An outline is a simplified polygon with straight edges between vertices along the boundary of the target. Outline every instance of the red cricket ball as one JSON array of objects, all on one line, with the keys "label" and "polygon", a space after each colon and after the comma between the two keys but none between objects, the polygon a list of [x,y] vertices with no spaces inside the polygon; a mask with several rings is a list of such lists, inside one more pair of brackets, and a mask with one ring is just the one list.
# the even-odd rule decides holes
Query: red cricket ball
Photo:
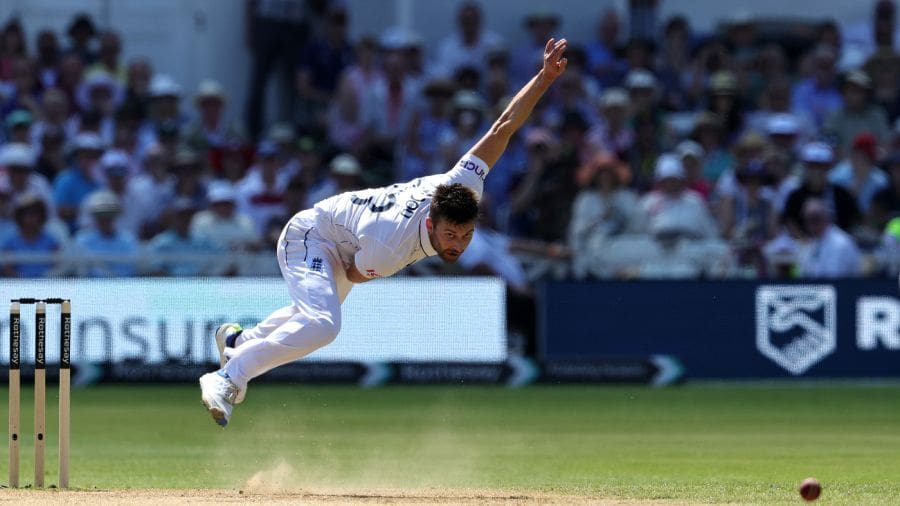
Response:
[{"label": "red cricket ball", "polygon": [[820,483],[814,478],[810,477],[803,480],[800,485],[799,492],[802,498],[807,501],[814,501],[820,496],[822,488]]}]

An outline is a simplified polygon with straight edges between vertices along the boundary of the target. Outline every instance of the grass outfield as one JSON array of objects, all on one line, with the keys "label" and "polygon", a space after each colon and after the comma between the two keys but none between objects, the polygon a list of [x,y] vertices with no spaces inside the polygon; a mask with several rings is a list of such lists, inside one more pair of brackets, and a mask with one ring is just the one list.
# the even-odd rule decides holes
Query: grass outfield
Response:
[{"label": "grass outfield", "polygon": [[[216,427],[200,405],[198,389],[192,386],[103,386],[73,391],[71,482],[77,489],[213,489],[288,493],[332,488],[343,490],[479,490],[490,500],[577,496],[589,501],[632,499],[668,503],[800,503],[796,484],[809,475],[823,482],[822,504],[900,504],[900,385],[893,383],[871,385],[830,383],[811,385],[693,385],[661,389],[622,387],[532,387],[516,390],[497,387],[393,387],[369,390],[347,387],[253,385],[227,430]],[[22,482],[31,483],[31,389],[23,391]],[[48,485],[56,482],[56,408],[48,407]],[[7,458],[0,458],[0,482],[6,482]],[[0,401],[5,416],[5,386]],[[47,396],[55,403],[54,389]]]}]

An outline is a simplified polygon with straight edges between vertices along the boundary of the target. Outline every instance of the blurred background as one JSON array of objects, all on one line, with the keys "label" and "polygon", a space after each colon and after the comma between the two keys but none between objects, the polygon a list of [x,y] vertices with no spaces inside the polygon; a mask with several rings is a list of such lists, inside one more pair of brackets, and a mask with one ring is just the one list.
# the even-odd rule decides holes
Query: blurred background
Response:
[{"label": "blurred background", "polygon": [[[12,296],[70,296],[75,302],[75,363],[82,362],[83,383],[108,378],[191,379],[216,360],[209,331],[226,318],[252,324],[287,299],[274,256],[274,242],[290,215],[334,194],[446,171],[480,137],[519,87],[540,67],[542,47],[549,37],[567,37],[569,65],[489,175],[478,233],[458,265],[423,261],[394,279],[356,288],[348,303],[346,329],[335,346],[272,377],[377,384],[389,381],[456,382],[606,381],[663,384],[691,378],[879,377],[900,375],[900,305],[895,297],[900,260],[900,73],[895,1],[823,1],[810,6],[795,2],[719,0],[515,1],[158,0],[7,0],[0,5],[0,284]],[[446,307],[468,314],[471,328],[461,328]]]}]

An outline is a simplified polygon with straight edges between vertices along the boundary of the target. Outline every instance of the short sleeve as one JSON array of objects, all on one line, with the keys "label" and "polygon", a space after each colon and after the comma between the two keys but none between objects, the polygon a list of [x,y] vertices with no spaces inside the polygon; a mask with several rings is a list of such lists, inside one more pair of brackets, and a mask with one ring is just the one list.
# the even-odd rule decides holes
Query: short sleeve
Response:
[{"label": "short sleeve", "polygon": [[447,174],[450,184],[459,183],[475,191],[480,199],[483,192],[484,182],[490,168],[485,162],[475,155],[468,153],[462,157],[452,169]]},{"label": "short sleeve", "polygon": [[380,241],[370,236],[362,236],[359,241],[360,249],[356,254],[354,259],[355,265],[359,272],[368,278],[378,278],[391,276],[403,267],[402,262],[397,258],[392,250]]}]

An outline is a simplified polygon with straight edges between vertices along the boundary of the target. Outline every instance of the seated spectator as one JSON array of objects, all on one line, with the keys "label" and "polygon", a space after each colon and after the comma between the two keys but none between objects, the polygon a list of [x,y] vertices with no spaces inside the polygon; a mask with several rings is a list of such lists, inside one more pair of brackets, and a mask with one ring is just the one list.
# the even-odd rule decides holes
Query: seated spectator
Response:
[{"label": "seated spectator", "polygon": [[257,163],[251,168],[246,176],[234,187],[238,197],[238,210],[243,214],[251,218],[259,233],[263,233],[266,225],[271,218],[283,214],[283,193],[291,174],[282,169],[284,164],[279,148],[273,141],[262,141],[257,151]]},{"label": "seated spectator", "polygon": [[323,180],[318,182],[312,189],[309,201],[313,204],[332,196],[348,191],[361,189],[363,187],[361,179],[362,171],[360,166],[356,158],[348,154],[340,154],[333,158],[329,165],[330,171],[328,176]]},{"label": "seated spectator", "polygon": [[486,56],[490,49],[503,45],[503,39],[495,33],[483,28],[482,9],[476,2],[466,1],[461,4],[457,11],[457,31],[443,39],[439,44],[434,74],[443,77],[452,77],[460,67],[468,65],[478,65],[478,71],[484,71],[483,65],[486,60]]},{"label": "seated spectator", "polygon": [[769,142],[773,148],[780,151],[789,157],[789,165],[793,165],[796,161],[797,156],[798,140],[800,136],[800,125],[799,121],[795,115],[791,113],[774,113],[769,116],[765,126],[765,132],[767,133]]},{"label": "seated spectator", "polygon": [[[0,252],[15,254],[51,254],[60,251],[61,244],[48,229],[46,225],[48,220],[48,209],[41,197],[36,194],[26,192],[17,196],[14,205],[14,219],[16,226],[12,233],[0,239]],[[11,263],[3,266],[3,275],[9,277],[44,277],[50,274],[54,267],[53,262],[42,262],[29,261],[20,263]]]},{"label": "seated spectator", "polygon": [[648,233],[659,238],[684,237],[691,239],[708,239],[718,237],[718,231],[714,220],[701,196],[687,188],[684,169],[677,155],[668,153],[659,157],[655,170],[656,188],[642,197],[638,203],[638,209],[633,218],[632,229],[639,233]]},{"label": "seated spectator", "polygon": [[793,107],[791,103],[791,84],[788,78],[778,78],[768,83],[768,84],[760,100],[759,108],[748,114],[747,121],[748,128],[760,132],[769,132],[769,125],[776,116],[790,115],[791,129],[796,141],[805,142],[815,137],[818,128],[811,114],[799,108]]},{"label": "seated spectator", "polygon": [[734,158],[725,141],[725,132],[721,119],[715,114],[706,111],[698,114],[695,119],[691,138],[703,148],[704,154],[703,176],[705,180],[714,185],[722,174],[734,165]]},{"label": "seated spectator", "polygon": [[365,141],[372,118],[372,114],[370,110],[372,90],[383,84],[385,77],[376,58],[377,43],[372,37],[362,37],[356,45],[356,62],[345,69],[341,77],[335,97],[328,108],[327,117],[328,141],[340,149],[349,150]]},{"label": "seated spectator", "polygon": [[437,162],[438,156],[439,141],[452,127],[450,120],[450,107],[456,84],[449,80],[436,79],[427,83],[424,89],[425,102],[424,106],[417,108],[412,114],[409,125],[406,129],[406,137],[401,148],[403,150],[400,165],[400,179],[406,181],[416,178],[437,173],[447,169]]},{"label": "seated spectator", "polygon": [[104,71],[95,71],[86,75],[76,91],[76,98],[79,108],[82,112],[82,120],[87,113],[96,116],[99,126],[97,132],[108,146],[114,140],[115,113],[125,97],[121,84],[112,76]]},{"label": "seated spectator", "polygon": [[33,117],[31,113],[24,109],[17,109],[8,114],[5,121],[6,131],[6,142],[12,143],[31,144],[31,133],[33,121]]},{"label": "seated spectator", "polygon": [[44,129],[37,145],[36,151],[40,153],[35,163],[35,168],[38,174],[42,175],[48,182],[52,183],[56,179],[57,175],[65,169],[66,162],[65,151],[65,138],[63,130],[54,127]]},{"label": "seated spectator", "polygon": [[211,244],[218,249],[229,251],[245,251],[258,249],[260,242],[260,235],[251,219],[247,216],[237,211],[236,192],[230,184],[222,182],[214,182],[209,185],[207,196],[209,208],[194,215],[190,227],[191,238],[199,242]]},{"label": "seated spectator", "polygon": [[702,177],[702,173],[705,153],[702,147],[697,143],[691,140],[684,140],[676,146],[675,152],[679,157],[685,171],[685,175],[688,189],[695,191],[708,201],[713,189],[712,185]]},{"label": "seated spectator", "polygon": [[621,88],[610,88],[605,90],[600,97],[600,120],[587,132],[588,142],[598,151],[613,153],[619,158],[626,157],[634,142],[634,131],[629,121],[629,115],[628,111],[629,99],[627,92]]},{"label": "seated spectator", "polygon": [[142,210],[142,219],[139,225],[138,234],[139,238],[144,239],[151,237],[160,230],[160,219],[163,211],[173,198],[174,188],[174,178],[169,172],[169,156],[159,144],[148,147],[142,162],[142,170],[128,181],[127,191],[129,204],[138,207]]},{"label": "seated spectator", "polygon": [[597,78],[600,85],[604,88],[620,85],[627,68],[626,62],[619,56],[621,28],[619,16],[615,9],[610,7],[602,12],[597,22],[596,29],[596,38],[585,46],[587,57],[587,70]]},{"label": "seated spectator", "polygon": [[73,140],[73,165],[60,173],[54,182],[53,189],[53,200],[57,207],[57,215],[74,231],[77,227],[77,220],[80,205],[87,195],[98,189],[100,184],[95,175],[94,168],[103,153],[104,147],[101,139],[98,135],[91,133],[82,133],[75,136]]},{"label": "seated spectator", "polygon": [[7,188],[12,195],[21,195],[27,193],[33,193],[43,200],[49,216],[54,214],[53,195],[51,188],[46,178],[34,170],[35,158],[33,150],[28,144],[18,143],[9,143],[0,147],[0,186]]},{"label": "seated spectator", "polygon": [[[130,233],[117,230],[116,221],[122,211],[122,207],[117,196],[109,191],[95,192],[85,201],[94,225],[80,230],[75,236],[73,246],[77,257],[79,274],[91,277],[121,277],[134,276],[138,271],[136,264],[139,250],[136,238]],[[92,259],[91,255],[112,255],[124,258],[118,259]]]},{"label": "seated spectator", "polygon": [[838,185],[849,191],[857,200],[857,205],[862,213],[868,213],[871,202],[877,192],[888,186],[888,178],[882,170],[875,165],[877,157],[877,141],[874,135],[865,130],[856,136],[846,159],[837,164],[830,172],[828,178],[830,183]]},{"label": "seated spectator", "polygon": [[172,171],[174,179],[172,198],[183,197],[191,199],[198,208],[205,208],[207,203],[207,190],[205,182],[206,172],[205,160],[200,158],[197,153],[189,148],[184,147],[176,150],[172,162]]},{"label": "seated spectator", "polygon": [[308,43],[301,48],[295,79],[300,114],[297,119],[300,123],[319,127],[325,123],[325,112],[337,89],[340,76],[344,69],[352,63],[354,50],[348,39],[348,10],[341,4],[335,3],[329,6],[325,22]]},{"label": "seated spectator", "polygon": [[834,216],[833,220],[838,226],[846,231],[852,230],[859,222],[860,214],[854,198],[848,191],[841,187],[827,182],[827,175],[833,164],[833,151],[830,146],[821,142],[813,142],[804,146],[801,152],[801,158],[803,163],[802,184],[788,195],[781,221],[786,226],[794,237],[807,237],[809,232],[806,228],[803,216],[803,209],[807,200],[814,198],[821,199]]},{"label": "seated spectator", "polygon": [[720,230],[726,239],[739,242],[745,245],[760,245],[772,239],[776,232],[777,216],[771,198],[771,192],[765,191],[768,181],[768,176],[765,165],[758,158],[741,165],[735,173],[736,189],[731,195],[724,196],[718,206]]},{"label": "seated spectator", "polygon": [[[142,226],[147,220],[147,213],[153,211],[152,207],[145,207],[140,204],[147,199],[147,196],[134,194],[131,190],[131,181],[128,155],[118,150],[108,150],[101,158],[99,162],[99,174],[104,180],[104,184],[84,200],[79,213],[79,228],[89,228],[94,220],[90,208],[91,195],[98,192],[109,192],[116,196],[121,208],[115,223],[116,229],[127,233],[135,237],[139,237]],[[162,199],[165,195],[152,195],[152,198]]]},{"label": "seated spectator", "polygon": [[440,167],[452,167],[467,150],[476,143],[484,133],[484,124],[486,112],[486,105],[483,99],[478,93],[467,90],[460,90],[454,95],[451,116],[452,128],[444,131],[439,143]]},{"label": "seated spectator", "polygon": [[589,245],[593,241],[624,233],[637,207],[637,195],[627,186],[631,178],[630,168],[610,155],[602,154],[597,156],[581,168],[578,175],[583,188],[574,201],[572,215],[568,228],[567,241],[569,248],[573,253],[573,268],[577,277],[583,277],[587,272]]},{"label": "seated spectator", "polygon": [[541,63],[545,46],[548,39],[554,35],[559,25],[559,16],[551,11],[539,11],[530,12],[525,18],[524,24],[528,33],[527,42],[519,45],[513,51],[511,56],[510,73],[516,87],[520,87],[532,77]]},{"label": "seated spectator", "polygon": [[184,141],[191,148],[198,152],[205,153],[210,149],[223,147],[227,141],[246,138],[245,131],[236,123],[227,121],[224,112],[227,101],[224,89],[220,83],[208,79],[199,83],[195,98],[195,104],[197,111],[197,118],[186,126],[184,134]]},{"label": "seated spectator", "polygon": [[861,254],[852,237],[840,228],[834,225],[831,220],[831,214],[826,203],[820,199],[812,198],[803,203],[802,214],[804,222],[810,241],[800,260],[800,271],[802,276],[810,278],[835,278],[857,276],[862,273],[862,261]]},{"label": "seated spectator", "polygon": [[185,254],[190,255],[211,255],[218,250],[204,240],[193,237],[190,233],[190,226],[196,210],[193,202],[185,197],[173,202],[171,206],[166,210],[168,225],[167,229],[153,237],[147,244],[146,250],[151,256],[149,268],[151,274],[165,276],[197,276],[210,274],[210,262],[201,258],[194,259],[186,258],[166,258],[167,255]]},{"label": "seated spectator", "polygon": [[853,70],[846,75],[842,88],[843,106],[832,113],[822,128],[824,133],[833,137],[835,142],[844,153],[848,152],[853,142],[860,133],[868,131],[873,134],[878,144],[886,142],[889,136],[889,129],[885,112],[881,107],[873,103],[870,98],[871,80],[863,70]]},{"label": "seated spectator", "polygon": [[793,86],[791,102],[798,115],[811,115],[817,127],[821,127],[829,117],[843,106],[843,99],[835,83],[835,68],[836,56],[832,48],[824,46],[818,46],[811,55],[812,76],[799,81]]},{"label": "seated spectator", "polygon": [[283,195],[283,210],[281,214],[277,216],[273,216],[266,225],[264,232],[263,240],[268,242],[271,246],[275,246],[286,224],[296,213],[309,208],[308,202],[308,188],[304,179],[299,176],[294,176],[286,185]]}]

